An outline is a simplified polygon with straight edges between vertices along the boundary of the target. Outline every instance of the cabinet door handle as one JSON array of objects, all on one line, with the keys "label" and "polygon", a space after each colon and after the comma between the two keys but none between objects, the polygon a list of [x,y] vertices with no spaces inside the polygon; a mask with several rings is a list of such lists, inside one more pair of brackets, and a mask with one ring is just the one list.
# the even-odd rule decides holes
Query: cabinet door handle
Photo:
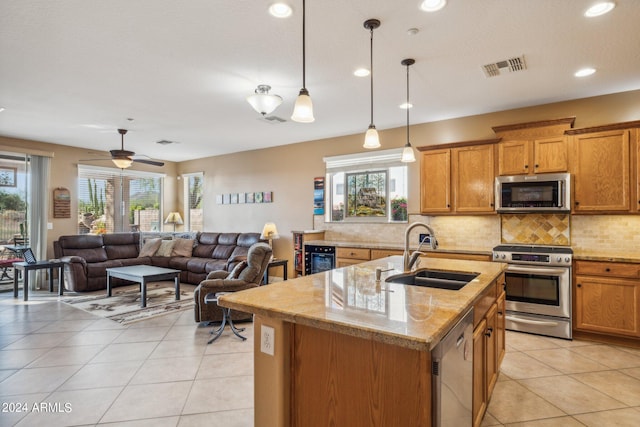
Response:
[{"label": "cabinet door handle", "polygon": [[502,311],[498,311],[498,315],[503,315],[503,312]]},{"label": "cabinet door handle", "polygon": [[536,163],[534,167],[537,168],[540,166],[537,164]]},{"label": "cabinet door handle", "polygon": [[610,272],[611,271],[610,268],[605,268],[605,272]]},{"label": "cabinet door handle", "polygon": [[493,328],[488,328],[487,333],[486,331],[485,336],[490,337],[491,337],[493,330]]},{"label": "cabinet door handle", "polygon": [[529,165],[528,167],[528,164],[525,164],[524,167],[526,169],[528,169]]},{"label": "cabinet door handle", "polygon": [[578,206],[579,205],[579,201],[575,201],[575,205]]},{"label": "cabinet door handle", "polygon": [[577,287],[580,288],[583,286],[581,284],[577,284]]}]

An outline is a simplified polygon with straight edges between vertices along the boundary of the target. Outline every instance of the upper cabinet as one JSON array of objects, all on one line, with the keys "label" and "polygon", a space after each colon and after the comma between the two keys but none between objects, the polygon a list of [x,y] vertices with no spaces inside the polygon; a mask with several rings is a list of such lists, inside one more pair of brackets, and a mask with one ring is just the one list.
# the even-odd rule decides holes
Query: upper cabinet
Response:
[{"label": "upper cabinet", "polygon": [[519,175],[541,173],[545,173],[566,172],[568,169],[567,140],[564,136],[531,140],[515,140],[505,141],[498,143],[498,171],[499,175]]},{"label": "upper cabinet", "polygon": [[421,162],[421,213],[426,214],[473,214],[494,213],[495,142],[499,140],[488,140],[442,145],[435,147],[422,147],[418,149],[422,151]]},{"label": "upper cabinet", "polygon": [[543,173],[567,172],[569,166],[568,153],[568,144],[564,132],[572,127],[576,118],[572,117],[563,119],[533,122],[493,127],[494,132],[503,139],[498,144],[498,175],[521,175]]},{"label": "upper cabinet", "polygon": [[640,186],[638,173],[639,169],[637,152],[638,148],[637,140],[639,121],[569,131],[572,157],[571,168],[573,175],[573,213],[615,213],[638,212],[640,190]]}]

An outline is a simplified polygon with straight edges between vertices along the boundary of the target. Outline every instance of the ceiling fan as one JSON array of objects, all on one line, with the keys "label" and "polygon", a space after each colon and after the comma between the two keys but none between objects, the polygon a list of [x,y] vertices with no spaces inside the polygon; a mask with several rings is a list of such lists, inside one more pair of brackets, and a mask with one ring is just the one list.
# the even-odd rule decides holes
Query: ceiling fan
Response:
[{"label": "ceiling fan", "polygon": [[[121,148],[119,149],[110,150],[111,158],[112,162],[119,168],[124,169],[130,167],[133,162],[141,163],[156,166],[164,166],[164,162],[157,161],[149,159],[140,158],[141,155],[136,155],[133,151],[125,150],[124,147],[124,135],[129,131],[125,129],[118,129],[118,132],[121,136]],[[105,160],[103,159],[87,159],[90,160]]]}]

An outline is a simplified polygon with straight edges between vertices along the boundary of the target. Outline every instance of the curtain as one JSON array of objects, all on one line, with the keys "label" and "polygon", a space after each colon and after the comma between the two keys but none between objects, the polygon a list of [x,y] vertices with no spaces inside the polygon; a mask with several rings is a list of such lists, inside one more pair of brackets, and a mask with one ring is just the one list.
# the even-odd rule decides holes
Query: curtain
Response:
[{"label": "curtain", "polygon": [[[30,157],[28,178],[31,182],[27,186],[28,195],[27,196],[28,205],[27,216],[27,222],[30,228],[29,232],[30,246],[35,255],[37,260],[47,260],[47,226],[49,207],[48,208],[49,199],[48,195],[49,187],[50,163],[50,158],[42,156],[32,155]],[[32,284],[41,283],[42,274],[38,274]],[[37,271],[41,273],[45,271]]]}]

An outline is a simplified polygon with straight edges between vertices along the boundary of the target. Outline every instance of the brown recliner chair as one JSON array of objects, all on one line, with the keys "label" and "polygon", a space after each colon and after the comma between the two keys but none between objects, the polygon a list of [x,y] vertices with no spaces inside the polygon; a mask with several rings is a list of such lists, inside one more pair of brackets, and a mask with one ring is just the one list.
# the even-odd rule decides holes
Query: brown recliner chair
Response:
[{"label": "brown recliner chair", "polygon": [[[222,320],[222,309],[215,304],[204,304],[204,298],[208,293],[225,292],[234,292],[256,287],[261,285],[265,271],[272,257],[272,248],[266,243],[256,243],[250,247],[245,261],[238,264],[232,271],[218,270],[210,272],[205,280],[200,283],[194,292],[195,308],[194,313],[196,322],[211,321],[217,322]],[[234,321],[251,320],[251,314],[233,310],[231,310],[231,317]]]}]

